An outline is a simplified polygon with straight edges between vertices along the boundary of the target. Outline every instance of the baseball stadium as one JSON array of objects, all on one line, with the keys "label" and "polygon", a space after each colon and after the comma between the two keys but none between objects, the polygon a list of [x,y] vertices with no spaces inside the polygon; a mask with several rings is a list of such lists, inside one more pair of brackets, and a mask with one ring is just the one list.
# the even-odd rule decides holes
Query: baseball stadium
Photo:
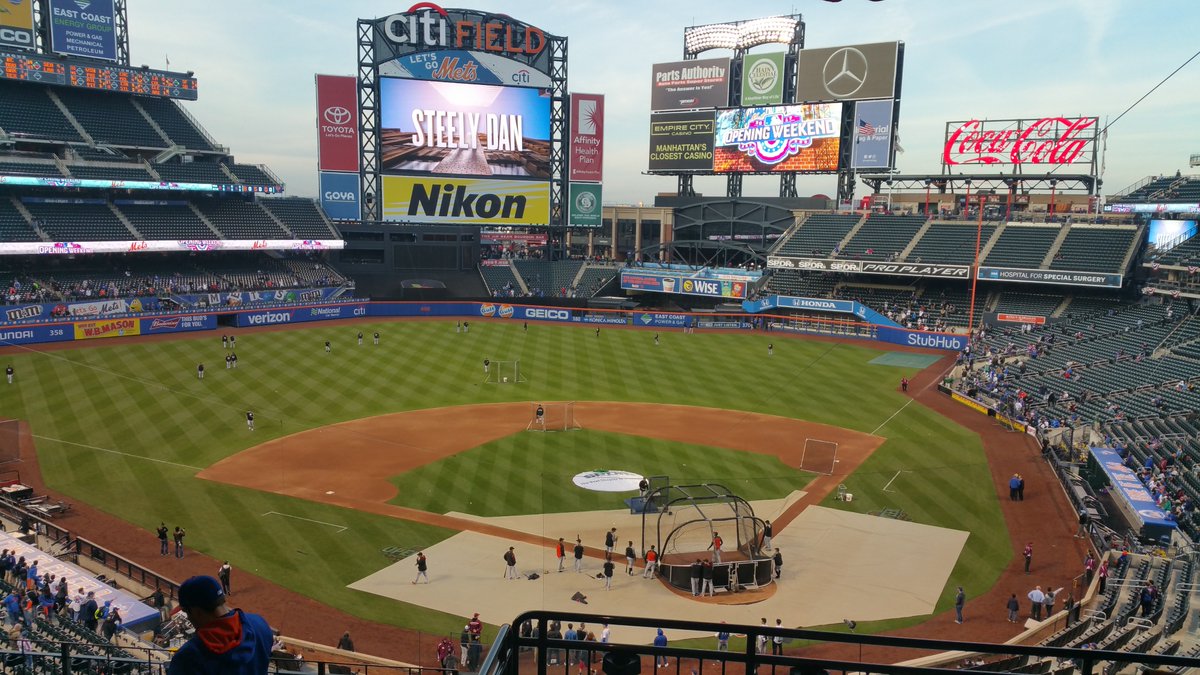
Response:
[{"label": "baseball stadium", "polygon": [[[337,22],[354,74],[312,73],[317,198],[294,194],[277,171],[218,141],[195,110],[203,91],[236,91],[238,77],[202,63],[154,69],[129,57],[141,1],[7,0],[0,9],[0,443],[0,588],[5,621],[0,668],[5,673],[435,673],[629,675],[664,667],[675,673],[928,673],[953,670],[1069,675],[1194,671],[1200,663],[1196,536],[1200,536],[1200,256],[1200,178],[1159,157],[1155,172],[1116,192],[1104,185],[1107,143],[1140,108],[1066,115],[1013,101],[1004,120],[948,111],[937,149],[941,170],[924,174],[899,143],[901,105],[934,96],[902,75],[930,59],[918,38],[839,45],[816,39],[821,23],[793,13],[654,27],[659,42],[682,36],[682,60],[651,63],[650,132],[627,140],[616,120],[633,98],[567,70],[598,55],[575,48],[552,13],[446,8],[429,2]],[[604,200],[606,136],[613,157],[630,141],[649,147],[639,173],[673,189],[633,206]],[[1148,69],[1133,87],[1182,91],[1190,59],[1170,73]],[[884,16],[895,1],[814,11]],[[822,180],[836,196],[799,193]],[[239,124],[270,126],[266,111]]]}]

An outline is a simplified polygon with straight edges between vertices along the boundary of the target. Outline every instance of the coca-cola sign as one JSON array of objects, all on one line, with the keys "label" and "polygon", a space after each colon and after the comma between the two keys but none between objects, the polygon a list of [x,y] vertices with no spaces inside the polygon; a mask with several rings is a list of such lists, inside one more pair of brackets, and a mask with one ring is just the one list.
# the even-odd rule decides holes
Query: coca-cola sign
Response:
[{"label": "coca-cola sign", "polygon": [[1085,164],[1093,162],[1099,129],[1098,117],[1046,117],[1037,119],[999,120],[974,120],[948,123],[943,154],[943,165],[1056,165]]}]

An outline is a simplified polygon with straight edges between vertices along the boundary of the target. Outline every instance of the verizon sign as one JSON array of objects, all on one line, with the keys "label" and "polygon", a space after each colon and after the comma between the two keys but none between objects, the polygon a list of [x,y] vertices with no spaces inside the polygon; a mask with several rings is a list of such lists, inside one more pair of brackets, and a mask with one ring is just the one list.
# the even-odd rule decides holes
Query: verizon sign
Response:
[{"label": "verizon sign", "polygon": [[1099,132],[1098,117],[1046,117],[1037,119],[975,120],[947,123],[943,154],[943,165],[1053,165],[1090,164],[1095,156],[1095,147]]}]

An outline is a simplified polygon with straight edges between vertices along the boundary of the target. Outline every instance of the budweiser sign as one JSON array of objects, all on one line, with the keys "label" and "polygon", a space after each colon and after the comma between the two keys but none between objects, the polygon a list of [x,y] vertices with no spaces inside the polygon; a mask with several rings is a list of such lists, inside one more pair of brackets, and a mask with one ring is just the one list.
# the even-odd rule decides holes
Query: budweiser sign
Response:
[{"label": "budweiser sign", "polygon": [[1094,156],[1095,144],[1098,134],[1098,117],[1069,118],[1048,117],[1028,120],[975,120],[949,123],[942,157],[944,165],[1020,165],[1025,164],[1064,165],[1091,161]]}]

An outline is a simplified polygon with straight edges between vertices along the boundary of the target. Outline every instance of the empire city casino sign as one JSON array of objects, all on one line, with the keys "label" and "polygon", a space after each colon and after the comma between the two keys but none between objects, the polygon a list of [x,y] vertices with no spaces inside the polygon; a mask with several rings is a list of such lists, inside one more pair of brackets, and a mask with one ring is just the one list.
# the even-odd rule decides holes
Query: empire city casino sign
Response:
[{"label": "empire city casino sign", "polygon": [[[546,34],[539,28],[523,24],[503,15],[492,15],[485,21],[468,18],[454,10],[448,11],[431,2],[420,2],[409,8],[406,12],[389,16],[383,20],[383,33],[387,40],[397,44],[422,48],[469,49],[503,54],[532,56],[541,53],[547,46]],[[463,18],[451,18],[452,11]]]}]

